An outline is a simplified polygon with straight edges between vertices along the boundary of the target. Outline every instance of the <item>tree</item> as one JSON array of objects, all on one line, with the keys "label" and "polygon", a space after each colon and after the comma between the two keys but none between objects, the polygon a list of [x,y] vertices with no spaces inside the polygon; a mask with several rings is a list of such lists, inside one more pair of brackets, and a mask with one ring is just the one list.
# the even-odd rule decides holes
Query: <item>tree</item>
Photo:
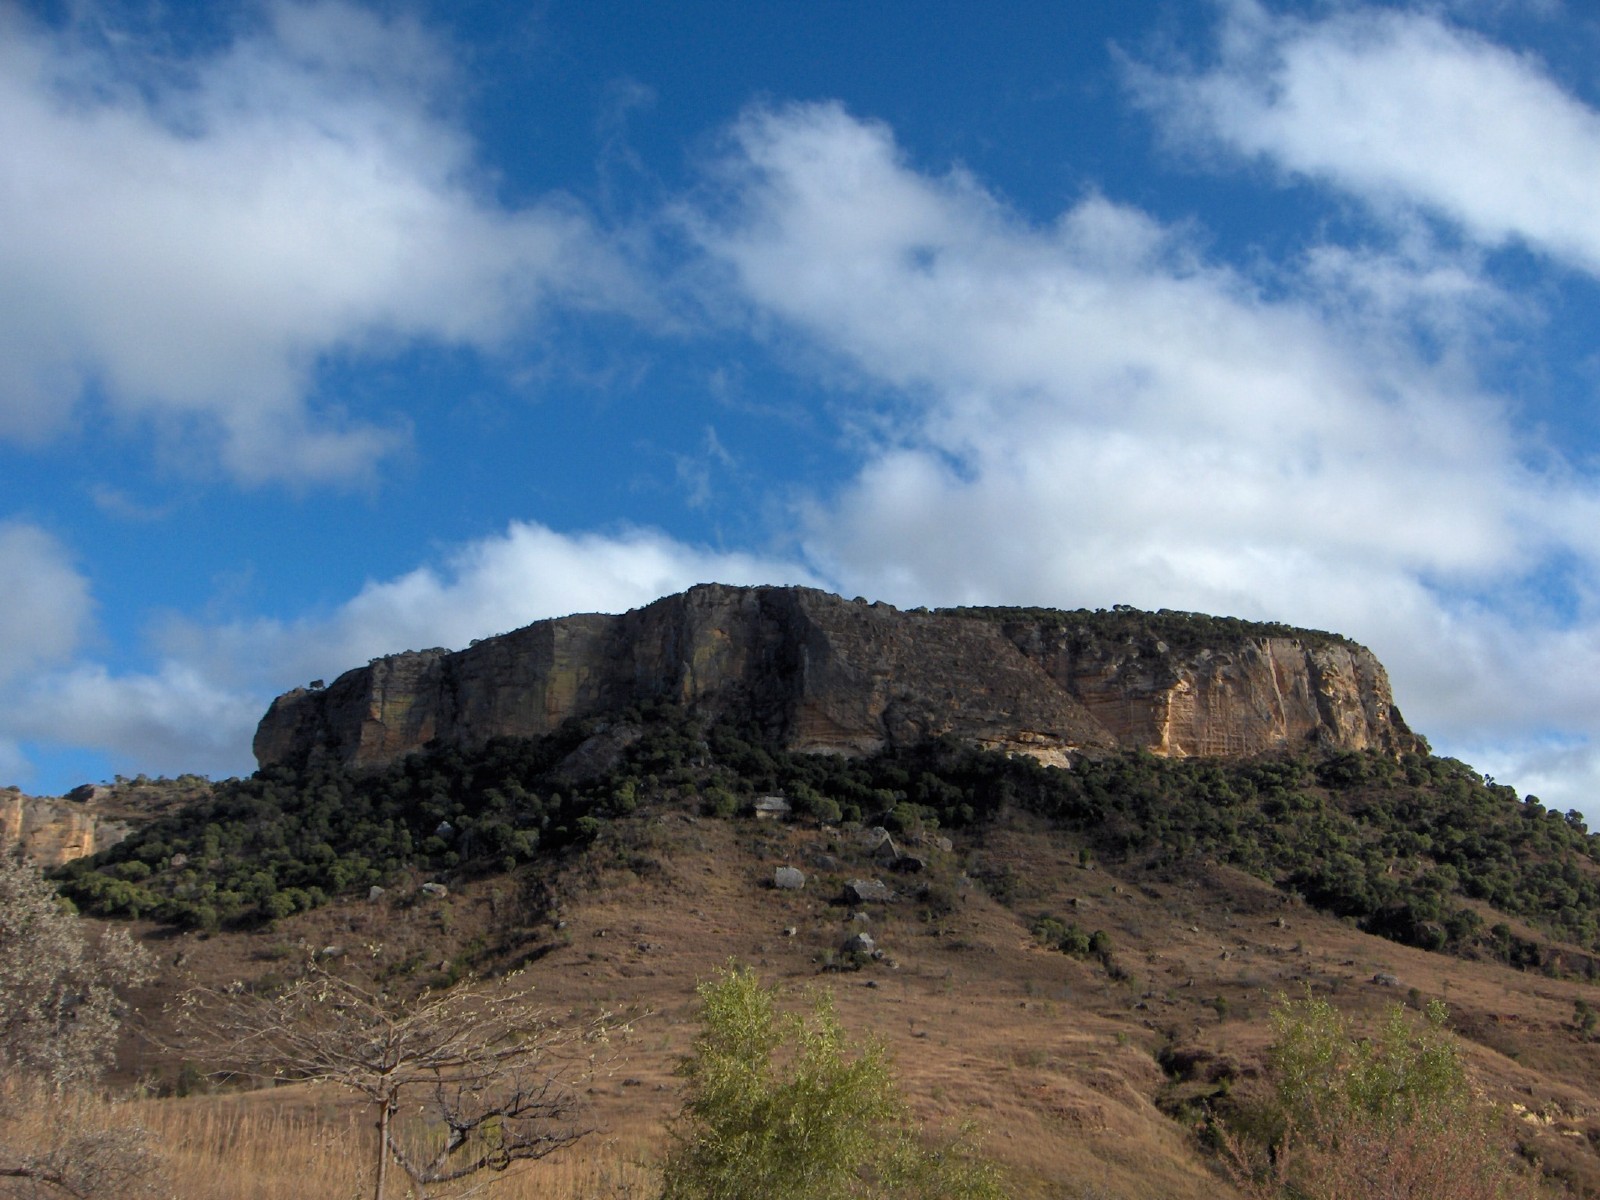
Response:
[{"label": "tree", "polygon": [[146,1134],[136,1123],[108,1117],[109,1109],[92,1091],[112,1054],[123,1016],[116,989],[144,981],[150,974],[150,957],[120,928],[95,939],[32,865],[16,855],[0,853],[0,1188],[18,1186],[31,1195],[132,1196],[148,1183],[156,1162]]},{"label": "tree", "polygon": [[[546,1156],[591,1132],[578,1122],[579,1102],[566,1077],[615,1031],[604,1017],[580,1026],[565,1024],[530,1006],[530,989],[512,975],[487,988],[460,987],[401,1000],[311,965],[299,979],[275,991],[194,989],[182,998],[180,1020],[188,1041],[241,1073],[336,1084],[367,1098],[377,1110],[373,1198],[385,1200],[390,1165],[398,1166],[419,1190]],[[403,1108],[428,1114],[422,1130],[404,1130],[397,1118]]]},{"label": "tree", "polygon": [[1430,1002],[1420,1023],[1395,1004],[1373,1036],[1361,1036],[1330,1002],[1307,995],[1302,1001],[1284,1001],[1274,1014],[1276,1039],[1268,1055],[1273,1097],[1239,1122],[1240,1132],[1222,1134],[1234,1179],[1256,1200],[1362,1200],[1377,1196],[1424,1200],[1529,1200],[1540,1194],[1535,1183],[1519,1166],[1506,1131],[1493,1109],[1473,1092],[1457,1043],[1445,1026],[1448,1014],[1441,1001]]},{"label": "tree", "polygon": [[116,989],[145,981],[150,975],[150,956],[121,929],[113,929],[94,940],[35,867],[18,857],[0,853],[0,1067],[41,1078],[58,1087],[96,1081],[111,1057],[123,1015]]},{"label": "tree", "polygon": [[[663,1200],[843,1200],[847,1198],[945,1198],[949,1200],[989,1200],[1003,1195],[995,1170],[957,1142],[925,1146],[896,1086],[886,1050],[873,1042],[852,1053],[827,993],[817,995],[809,1017],[778,1017],[774,991],[762,988],[752,969],[733,967],[701,986],[701,1031],[679,1071],[687,1080],[685,1101],[664,1166]],[[774,1059],[789,1045],[782,1067]]]}]

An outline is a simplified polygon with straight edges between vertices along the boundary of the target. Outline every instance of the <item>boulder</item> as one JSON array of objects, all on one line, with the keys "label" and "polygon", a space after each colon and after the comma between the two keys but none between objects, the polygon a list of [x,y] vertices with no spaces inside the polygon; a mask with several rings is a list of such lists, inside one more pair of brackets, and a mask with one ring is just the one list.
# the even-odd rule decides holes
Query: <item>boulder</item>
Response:
[{"label": "boulder", "polygon": [[806,880],[803,872],[793,867],[784,866],[776,869],[774,873],[773,882],[774,887],[781,890],[798,890],[803,888]]},{"label": "boulder", "polygon": [[847,902],[855,904],[876,903],[888,902],[892,894],[885,884],[875,879],[853,879],[846,884],[844,889]]},{"label": "boulder", "polygon": [[753,811],[758,819],[769,820],[786,819],[792,811],[789,801],[781,795],[765,795],[757,798],[753,805]]},{"label": "boulder", "polygon": [[843,943],[841,948],[844,953],[853,954],[871,955],[875,949],[875,942],[871,935],[865,932],[857,932],[850,935]]}]

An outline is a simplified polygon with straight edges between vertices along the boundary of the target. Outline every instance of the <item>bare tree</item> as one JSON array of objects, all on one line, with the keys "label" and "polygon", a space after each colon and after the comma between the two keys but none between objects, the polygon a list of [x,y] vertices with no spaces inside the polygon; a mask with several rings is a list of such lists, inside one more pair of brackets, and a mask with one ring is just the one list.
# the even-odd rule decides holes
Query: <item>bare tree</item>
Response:
[{"label": "bare tree", "polygon": [[159,1195],[159,1156],[151,1138],[124,1102],[114,1101],[83,1087],[64,1092],[36,1079],[13,1077],[0,1082],[0,1197],[113,1197],[117,1200]]},{"label": "bare tree", "polygon": [[[244,989],[194,990],[183,997],[181,1022],[191,1042],[205,1047],[230,1069],[257,1076],[333,1083],[367,1098],[377,1110],[373,1200],[383,1200],[391,1166],[398,1166],[425,1196],[428,1187],[548,1155],[588,1134],[569,1076],[593,1068],[596,1051],[618,1031],[604,1016],[581,1024],[560,1021],[531,1006],[531,988],[514,975],[487,987],[428,992],[408,1001],[397,999],[311,965],[303,977],[273,992]],[[428,1115],[420,1149],[397,1120],[403,1105],[408,1113],[419,1105]]]}]

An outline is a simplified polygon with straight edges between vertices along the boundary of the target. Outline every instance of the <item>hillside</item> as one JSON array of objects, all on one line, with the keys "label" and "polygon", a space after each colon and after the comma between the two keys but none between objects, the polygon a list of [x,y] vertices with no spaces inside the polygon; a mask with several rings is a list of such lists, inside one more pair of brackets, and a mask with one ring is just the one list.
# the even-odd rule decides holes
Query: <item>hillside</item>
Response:
[{"label": "hillside", "polygon": [[[524,965],[553,1009],[642,1011],[624,1063],[591,1093],[597,1116],[623,1145],[653,1147],[677,1096],[672,1067],[693,1036],[693,985],[733,958],[790,989],[831,986],[848,1029],[885,1038],[924,1119],[981,1123],[989,1150],[1018,1173],[1020,1196],[1098,1199],[1229,1195],[1196,1133],[1209,1109],[1250,1094],[1257,1082],[1274,997],[1310,986],[1355,1013],[1374,1018],[1384,1004],[1446,1000],[1479,1079],[1517,1120],[1522,1140],[1549,1170],[1583,1187],[1600,1190],[1600,1050],[1581,1018],[1594,986],[1566,971],[1579,949],[1532,921],[1499,915],[1516,943],[1538,948],[1522,969],[1497,961],[1494,935],[1458,947],[1467,957],[1424,950],[1379,937],[1218,856],[1219,844],[1179,856],[1105,839],[1015,799],[980,819],[938,831],[904,811],[893,818],[893,852],[869,826],[761,818],[748,811],[718,817],[716,788],[670,782],[672,746],[652,736],[637,743],[658,781],[626,811],[595,819],[584,841],[503,872],[469,860],[397,870],[371,900],[365,890],[316,909],[216,933],[146,925],[168,968],[143,1005],[152,1018],[180,982],[246,980],[265,988],[292,974],[306,953],[394,988],[435,985]],[[885,883],[885,899],[851,899],[845,885],[862,877]],[[806,794],[786,770],[807,760],[768,754],[792,796]],[[143,1061],[142,1072],[175,1081],[180,1064]],[[866,931],[882,957],[851,951],[850,938]],[[775,887],[780,866],[803,873],[802,888]],[[1420,794],[1398,778],[1377,789],[1414,798]],[[1331,801],[1343,794],[1308,780],[1305,791]],[[1482,903],[1456,895],[1452,902],[1488,914]],[[1127,758],[1130,772],[1159,760]],[[1001,765],[979,755],[968,766]]]},{"label": "hillside", "polygon": [[[1600,1079],[1593,982],[1600,973],[1600,837],[1456,762],[1432,756],[1398,716],[1377,660],[1337,636],[1186,614],[982,609],[910,614],[793,589],[698,589],[612,625],[604,675],[534,666],[533,692],[567,679],[569,696],[630,698],[604,710],[579,705],[540,735],[485,737],[473,721],[407,750],[391,735],[445,694],[420,678],[454,679],[460,712],[482,712],[465,665],[568,637],[562,622],[541,622],[475,658],[400,656],[279,701],[262,725],[303,738],[249,779],[223,781],[140,822],[117,845],[59,869],[62,890],[93,917],[138,920],[166,966],[141,1008],[159,1026],[161,1001],[190,981],[272,988],[310,954],[399,990],[526,967],[555,1008],[647,1012],[620,1078],[591,1092],[615,1136],[652,1145],[676,1095],[670,1069],[692,1036],[693,984],[733,958],[790,987],[830,983],[848,1026],[886,1038],[924,1118],[979,1123],[1026,1196],[1094,1199],[1228,1195],[1199,1132],[1257,1086],[1274,998],[1309,988],[1360,1014],[1444,998],[1486,1092],[1515,1118],[1525,1152],[1580,1194],[1600,1194]],[[424,659],[426,669],[367,709],[390,722],[348,744],[336,738],[345,705]],[[182,1064],[130,1049],[130,1071],[175,1082]],[[502,674],[491,711],[514,712],[512,676]],[[343,749],[387,746],[375,762]]]}]

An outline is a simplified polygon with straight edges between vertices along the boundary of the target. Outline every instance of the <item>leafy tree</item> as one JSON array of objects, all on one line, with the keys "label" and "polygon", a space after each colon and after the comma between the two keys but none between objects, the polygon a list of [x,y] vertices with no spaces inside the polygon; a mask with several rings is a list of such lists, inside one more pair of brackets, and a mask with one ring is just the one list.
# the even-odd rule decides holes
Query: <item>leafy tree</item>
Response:
[{"label": "leafy tree", "polygon": [[1004,1195],[995,1170],[958,1143],[924,1146],[895,1083],[886,1050],[874,1042],[852,1051],[827,994],[819,994],[808,1017],[777,1015],[775,990],[764,989],[751,969],[733,967],[701,986],[701,1031],[680,1071],[687,1081],[685,1101],[664,1166],[663,1200],[845,1200],[849,1198],[946,1198],[950,1200],[995,1200]]},{"label": "leafy tree", "polygon": [[17,857],[0,853],[0,1068],[42,1078],[57,1088],[96,1081],[109,1060],[123,1016],[116,989],[142,982],[150,975],[149,955],[121,929],[111,929],[95,940],[32,865]]},{"label": "leafy tree", "polygon": [[[35,869],[20,858],[0,852],[0,1188],[9,1180],[33,1195],[130,1197],[150,1187],[156,1159],[145,1131],[133,1122],[108,1123],[91,1089],[110,1059],[123,1017],[116,989],[143,981],[151,970],[148,955],[120,929],[95,940]],[[44,1111],[52,1114],[48,1122],[25,1122],[24,1117]]]},{"label": "leafy tree", "polygon": [[[529,989],[510,977],[487,989],[458,988],[402,1001],[314,967],[277,992],[195,989],[182,998],[180,1020],[190,1046],[204,1047],[234,1069],[248,1073],[337,1084],[366,1098],[377,1109],[373,1200],[386,1200],[390,1168],[395,1165],[420,1189],[547,1156],[590,1132],[578,1121],[580,1104],[566,1078],[581,1058],[574,1051],[605,1039],[611,1030],[603,1019],[575,1029],[529,1007]],[[420,1145],[396,1120],[403,1107],[427,1114]]]}]

